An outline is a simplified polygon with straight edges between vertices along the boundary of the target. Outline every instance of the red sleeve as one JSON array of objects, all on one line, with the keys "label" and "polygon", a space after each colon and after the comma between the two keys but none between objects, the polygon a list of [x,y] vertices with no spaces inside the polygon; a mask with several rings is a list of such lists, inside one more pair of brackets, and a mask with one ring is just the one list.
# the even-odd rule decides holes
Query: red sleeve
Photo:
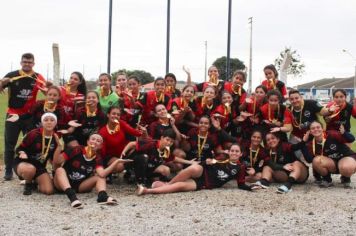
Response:
[{"label": "red sleeve", "polygon": [[292,113],[286,108],[284,112],[284,119],[283,123],[286,124],[292,124]]},{"label": "red sleeve", "polygon": [[335,139],[336,139],[337,142],[345,144],[345,143],[349,143],[347,141],[340,132],[334,130],[330,130],[330,132],[329,130],[327,134],[329,137],[329,135]]},{"label": "red sleeve", "polygon": [[241,94],[240,101],[239,100],[240,105],[244,103],[246,99],[247,95],[247,93],[245,92]]},{"label": "red sleeve", "polygon": [[282,91],[281,92],[283,97],[287,96],[287,92],[286,85],[284,85],[281,89]]},{"label": "red sleeve", "polygon": [[351,114],[355,119],[356,117],[356,103],[355,101],[353,105],[352,114]]},{"label": "red sleeve", "polygon": [[22,141],[20,145],[20,147],[25,148],[26,148],[32,145],[34,141],[39,134],[38,131],[38,129],[36,129],[31,131],[27,134],[26,134]]},{"label": "red sleeve", "polygon": [[120,128],[122,128],[125,132],[126,133],[130,134],[130,135],[138,137],[142,135],[143,134],[139,131],[133,128],[128,124],[125,121],[121,120],[120,121]]},{"label": "red sleeve", "polygon": [[141,152],[145,152],[150,150],[156,148],[156,141],[152,140],[142,140],[144,139],[137,141],[136,144],[136,151]]}]

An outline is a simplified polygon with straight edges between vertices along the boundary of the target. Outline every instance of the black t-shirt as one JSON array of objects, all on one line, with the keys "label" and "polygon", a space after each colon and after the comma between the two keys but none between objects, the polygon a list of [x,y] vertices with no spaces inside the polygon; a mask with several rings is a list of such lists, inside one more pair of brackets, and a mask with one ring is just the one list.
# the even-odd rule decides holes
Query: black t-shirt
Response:
[{"label": "black t-shirt", "polygon": [[165,154],[164,151],[159,151],[160,142],[159,140],[145,139],[139,139],[136,146],[136,152],[142,154],[146,154],[148,157],[148,161],[149,165],[157,167],[158,166],[166,162],[169,162],[174,160],[174,156],[173,156],[171,151],[169,147],[169,152],[166,152],[167,155],[162,155]]},{"label": "black t-shirt", "polygon": [[[206,138],[198,136],[198,132],[197,128],[194,128],[189,131],[187,135],[189,138],[190,149],[187,154],[187,158],[189,159],[193,159],[195,158],[200,161],[204,161],[208,158],[213,158],[214,156],[214,149],[219,145],[218,140],[216,135],[210,132],[209,133],[205,141],[203,140]],[[202,149],[199,157],[199,142]]]}]

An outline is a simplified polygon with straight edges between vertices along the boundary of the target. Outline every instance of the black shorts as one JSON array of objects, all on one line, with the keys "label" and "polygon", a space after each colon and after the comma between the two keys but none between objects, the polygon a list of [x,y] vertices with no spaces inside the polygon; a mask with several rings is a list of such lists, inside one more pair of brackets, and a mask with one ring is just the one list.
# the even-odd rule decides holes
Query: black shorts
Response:
[{"label": "black shorts", "polygon": [[198,190],[205,189],[206,187],[205,183],[204,172],[200,177],[196,178],[193,178],[193,180],[196,184],[196,190]]},{"label": "black shorts", "polygon": [[17,157],[16,157],[14,161],[14,170],[17,176],[21,177],[17,172],[18,165],[23,162],[26,163],[28,163],[32,165],[36,168],[36,172],[34,178],[35,179],[41,175],[45,173],[48,173],[47,170],[44,165],[37,161],[35,161],[27,159],[21,159]]},{"label": "black shorts", "polygon": [[67,176],[69,181],[69,183],[72,189],[76,191],[78,194],[79,190],[79,188],[80,184],[86,179],[78,181],[76,180],[71,180],[68,176],[67,174]]},{"label": "black shorts", "polygon": [[[338,162],[344,158],[345,157],[343,157],[339,159],[335,159],[329,158],[333,160],[336,168],[336,172],[332,174],[339,174],[340,173],[338,165]],[[346,157],[350,157],[354,159],[355,161],[356,159],[356,154],[352,155]]]}]

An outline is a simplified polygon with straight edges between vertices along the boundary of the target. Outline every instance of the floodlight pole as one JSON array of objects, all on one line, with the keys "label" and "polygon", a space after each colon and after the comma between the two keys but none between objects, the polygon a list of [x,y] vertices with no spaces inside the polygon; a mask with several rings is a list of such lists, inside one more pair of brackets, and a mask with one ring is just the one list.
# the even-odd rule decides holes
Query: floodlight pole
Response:
[{"label": "floodlight pole", "polygon": [[171,1],[169,0],[167,0],[167,24],[166,41],[166,74],[169,73],[169,63],[170,47],[170,7]]},{"label": "floodlight pole", "polygon": [[112,28],[112,9],[113,1],[111,0],[109,0],[109,20],[108,37],[108,46],[107,69],[107,73],[110,74],[111,70],[111,46]]},{"label": "floodlight pole", "polygon": [[226,80],[229,80],[230,74],[230,53],[231,35],[231,14],[232,0],[229,0],[228,15],[228,32],[227,49],[227,59],[226,64],[227,62],[226,69]]}]

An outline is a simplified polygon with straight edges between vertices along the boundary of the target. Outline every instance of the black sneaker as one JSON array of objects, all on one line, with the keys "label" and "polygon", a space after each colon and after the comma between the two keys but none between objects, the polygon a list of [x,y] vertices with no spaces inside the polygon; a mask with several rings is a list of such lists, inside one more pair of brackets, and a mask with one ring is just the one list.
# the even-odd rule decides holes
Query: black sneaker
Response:
[{"label": "black sneaker", "polygon": [[13,174],[12,169],[6,169],[5,172],[4,179],[5,181],[9,181],[12,180],[13,176]]},{"label": "black sneaker", "polygon": [[351,188],[351,178],[349,177],[341,176],[340,179],[341,180],[341,184],[343,184],[344,188]]},{"label": "black sneaker", "polygon": [[106,178],[106,183],[110,185],[114,184],[113,183],[113,178],[112,174],[109,174]]},{"label": "black sneaker", "polygon": [[323,188],[327,188],[332,186],[333,184],[334,183],[324,180],[322,180],[319,186],[319,187]]},{"label": "black sneaker", "polygon": [[32,186],[33,188],[32,183],[26,183],[24,186],[23,196],[24,195],[31,195],[32,193]]}]

